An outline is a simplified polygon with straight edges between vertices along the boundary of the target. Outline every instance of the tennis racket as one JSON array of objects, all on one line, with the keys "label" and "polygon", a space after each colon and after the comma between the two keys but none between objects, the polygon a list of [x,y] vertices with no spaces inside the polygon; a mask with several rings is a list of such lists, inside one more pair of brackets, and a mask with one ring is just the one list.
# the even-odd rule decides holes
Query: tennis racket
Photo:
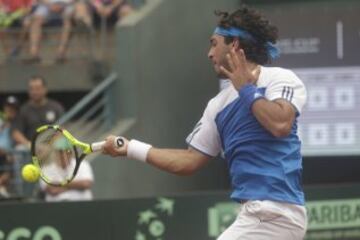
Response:
[{"label": "tennis racket", "polygon": [[[105,143],[105,141],[90,143],[86,143],[78,140],[68,131],[56,125],[45,125],[37,129],[31,143],[31,151],[33,164],[38,167],[40,171],[40,176],[47,184],[55,186],[65,186],[73,180],[77,173],[82,160],[90,153],[101,151]],[[124,141],[120,136],[114,140],[114,146],[119,147],[124,146]]]}]

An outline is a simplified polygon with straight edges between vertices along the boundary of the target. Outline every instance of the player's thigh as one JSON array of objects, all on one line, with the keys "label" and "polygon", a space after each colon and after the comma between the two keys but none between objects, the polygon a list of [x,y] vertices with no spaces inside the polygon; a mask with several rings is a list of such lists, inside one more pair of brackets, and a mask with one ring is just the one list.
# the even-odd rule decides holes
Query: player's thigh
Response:
[{"label": "player's thigh", "polygon": [[219,236],[217,240],[250,240],[255,239],[252,233],[255,232],[258,227],[260,223],[260,219],[258,217],[246,214],[244,211],[240,211],[240,212],[235,221]]},{"label": "player's thigh", "polygon": [[291,205],[287,210],[288,205],[280,205],[284,209],[274,209],[274,204],[277,205],[279,204],[265,201],[251,201],[243,205],[236,219],[232,225],[221,234],[218,240],[270,240],[274,239],[281,240],[300,240],[304,237],[306,229],[306,216],[300,208],[301,211],[293,210]]},{"label": "player's thigh", "polygon": [[252,238],[249,239],[267,240],[269,239],[286,240],[302,240],[305,235],[306,229],[293,224],[286,216],[281,216],[275,219],[261,221],[257,228],[253,231],[249,233]]}]

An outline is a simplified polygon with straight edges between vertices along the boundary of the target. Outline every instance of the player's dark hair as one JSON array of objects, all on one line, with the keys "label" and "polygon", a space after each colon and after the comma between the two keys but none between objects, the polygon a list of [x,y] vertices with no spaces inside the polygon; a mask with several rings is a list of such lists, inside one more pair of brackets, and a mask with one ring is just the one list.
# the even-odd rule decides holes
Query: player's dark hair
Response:
[{"label": "player's dark hair", "polygon": [[[270,62],[271,58],[268,51],[266,47],[266,43],[269,42],[275,44],[278,37],[278,29],[274,26],[267,20],[258,12],[243,5],[241,8],[230,14],[231,13],[220,11],[215,11],[215,14],[220,17],[218,25],[220,27],[227,29],[231,27],[239,28],[246,31],[252,35],[255,40],[256,41],[252,41],[248,39],[244,39],[238,38],[242,49],[244,50],[247,60],[262,65]],[[234,37],[225,36],[225,44],[229,44],[234,41]]]},{"label": "player's dark hair", "polygon": [[28,81],[29,84],[30,82],[38,80],[41,81],[42,85],[45,87],[47,87],[47,83],[44,77],[40,75],[34,75],[30,77]]}]

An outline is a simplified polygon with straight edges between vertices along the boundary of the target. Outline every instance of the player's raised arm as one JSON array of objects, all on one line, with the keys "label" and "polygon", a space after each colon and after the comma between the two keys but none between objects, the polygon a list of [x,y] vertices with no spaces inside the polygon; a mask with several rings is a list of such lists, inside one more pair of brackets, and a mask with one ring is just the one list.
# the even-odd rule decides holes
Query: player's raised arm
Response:
[{"label": "player's raised arm", "polygon": [[189,175],[193,173],[204,165],[211,157],[196,150],[190,147],[187,149],[163,149],[152,147],[151,145],[135,140],[128,141],[127,139],[124,139],[125,143],[122,148],[114,148],[114,145],[112,143],[116,137],[114,136],[107,137],[103,152],[112,156],[126,156],[133,159],[148,163],[158,168],[166,171],[172,173],[179,175]]},{"label": "player's raised arm", "polygon": [[306,93],[304,85],[297,78],[292,72],[288,71],[277,76],[278,82],[267,85],[267,89],[257,85],[257,81],[261,73],[261,67],[247,61],[243,50],[235,47],[227,54],[228,68],[221,66],[221,71],[231,80],[234,87],[238,90],[240,97],[251,110],[254,115],[261,125],[276,137],[284,137],[289,135],[291,131],[297,113],[300,113],[302,107],[306,99]]}]

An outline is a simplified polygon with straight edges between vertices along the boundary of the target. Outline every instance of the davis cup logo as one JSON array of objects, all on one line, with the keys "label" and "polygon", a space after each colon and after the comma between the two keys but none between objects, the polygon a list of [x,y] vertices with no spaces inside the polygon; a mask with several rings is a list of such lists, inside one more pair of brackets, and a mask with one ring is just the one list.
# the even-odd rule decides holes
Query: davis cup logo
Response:
[{"label": "davis cup logo", "polygon": [[173,215],[174,205],[174,200],[166,198],[158,198],[156,204],[152,207],[139,213],[138,219],[137,223],[138,229],[135,235],[135,240],[163,240],[166,232],[166,228],[165,224],[168,219]]}]

